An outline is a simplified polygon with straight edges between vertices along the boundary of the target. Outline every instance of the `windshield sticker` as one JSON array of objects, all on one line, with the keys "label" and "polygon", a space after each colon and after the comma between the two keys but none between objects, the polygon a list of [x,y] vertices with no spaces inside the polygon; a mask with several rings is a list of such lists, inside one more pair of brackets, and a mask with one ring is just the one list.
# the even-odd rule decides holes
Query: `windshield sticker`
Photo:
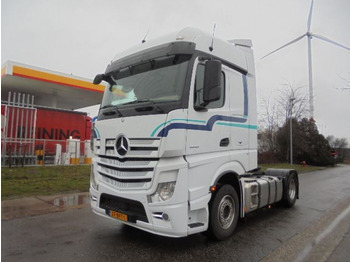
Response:
[{"label": "windshield sticker", "polygon": [[113,105],[117,105],[131,102],[137,100],[136,96],[132,88],[125,88],[124,86],[118,85],[113,85],[111,88],[113,96],[116,98],[111,104]]}]

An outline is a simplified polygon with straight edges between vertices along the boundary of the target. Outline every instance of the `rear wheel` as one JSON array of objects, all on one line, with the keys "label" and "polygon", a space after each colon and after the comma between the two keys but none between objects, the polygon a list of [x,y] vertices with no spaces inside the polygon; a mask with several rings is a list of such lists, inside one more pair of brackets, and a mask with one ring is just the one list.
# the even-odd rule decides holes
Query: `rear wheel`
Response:
[{"label": "rear wheel", "polygon": [[230,185],[223,185],[218,191],[215,196],[210,206],[209,228],[208,229],[209,234],[215,239],[220,240],[226,239],[232,235],[236,227],[238,221],[239,213],[239,202],[237,194],[234,188]]},{"label": "rear wheel", "polygon": [[297,197],[297,189],[298,185],[297,178],[295,174],[296,173],[291,173],[287,179],[285,196],[284,199],[285,199],[284,202],[287,207],[293,207],[296,201]]}]

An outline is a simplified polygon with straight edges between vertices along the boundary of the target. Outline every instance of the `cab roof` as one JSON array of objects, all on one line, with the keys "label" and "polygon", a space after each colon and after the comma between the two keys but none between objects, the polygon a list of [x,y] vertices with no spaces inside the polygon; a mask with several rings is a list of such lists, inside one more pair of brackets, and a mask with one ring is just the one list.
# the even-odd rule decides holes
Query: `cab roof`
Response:
[{"label": "cab roof", "polygon": [[[229,63],[234,65],[243,71],[254,74],[254,66],[251,60],[253,59],[251,46],[252,46],[251,40],[235,40],[225,41],[214,36],[214,40],[211,35],[195,28],[187,27],[177,32],[173,33],[141,43],[126,50],[116,55],[112,61],[112,63],[129,56],[138,53],[146,52],[150,49],[154,49],[158,46],[163,46],[167,44],[179,42],[194,43],[195,45],[195,50],[203,52],[228,62]],[[213,51],[208,50],[212,43],[213,40]]]}]

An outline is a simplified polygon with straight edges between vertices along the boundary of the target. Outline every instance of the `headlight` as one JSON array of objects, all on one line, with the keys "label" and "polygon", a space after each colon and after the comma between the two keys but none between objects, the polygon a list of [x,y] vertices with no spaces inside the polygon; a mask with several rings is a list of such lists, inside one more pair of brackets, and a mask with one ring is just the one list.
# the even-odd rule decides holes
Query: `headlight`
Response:
[{"label": "headlight", "polygon": [[98,184],[96,180],[94,169],[94,165],[91,165],[90,178],[90,183],[91,187],[95,190],[98,190]]},{"label": "headlight", "polygon": [[176,181],[173,182],[159,183],[157,189],[155,193],[149,196],[149,201],[150,203],[157,202],[161,202],[165,201],[170,200],[173,195],[175,189]]}]

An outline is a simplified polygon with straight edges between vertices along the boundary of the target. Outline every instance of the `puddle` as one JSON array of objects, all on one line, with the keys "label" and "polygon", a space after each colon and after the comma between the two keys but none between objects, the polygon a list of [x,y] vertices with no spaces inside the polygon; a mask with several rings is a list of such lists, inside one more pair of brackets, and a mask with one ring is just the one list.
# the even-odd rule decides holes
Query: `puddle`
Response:
[{"label": "puddle", "polygon": [[86,205],[90,203],[90,196],[89,194],[87,194],[82,195],[73,195],[65,196],[55,199],[52,201],[49,202],[52,204],[58,207],[71,207],[75,206]]},{"label": "puddle", "polygon": [[25,217],[33,216],[58,212],[73,208],[79,208],[88,207],[90,203],[90,195],[87,193],[81,193],[79,194],[74,194],[60,197],[56,196],[50,197],[51,196],[41,197],[30,197],[21,199],[17,199],[2,201],[1,206],[1,220],[8,220]]}]

